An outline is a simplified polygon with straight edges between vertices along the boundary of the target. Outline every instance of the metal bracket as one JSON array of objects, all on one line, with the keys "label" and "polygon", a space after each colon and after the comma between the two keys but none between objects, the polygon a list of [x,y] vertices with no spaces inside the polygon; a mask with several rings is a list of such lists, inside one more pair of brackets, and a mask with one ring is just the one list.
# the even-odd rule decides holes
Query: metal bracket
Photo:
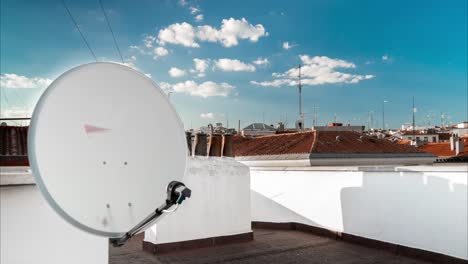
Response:
[{"label": "metal bracket", "polygon": [[191,198],[191,190],[182,183],[177,181],[173,181],[168,184],[167,189],[167,198],[165,202],[147,217],[127,232],[122,237],[112,238],[109,239],[110,243],[115,247],[119,247],[124,245],[129,239],[141,231],[145,229],[152,223],[159,218],[164,214],[166,210],[175,205],[179,205],[187,198]]}]

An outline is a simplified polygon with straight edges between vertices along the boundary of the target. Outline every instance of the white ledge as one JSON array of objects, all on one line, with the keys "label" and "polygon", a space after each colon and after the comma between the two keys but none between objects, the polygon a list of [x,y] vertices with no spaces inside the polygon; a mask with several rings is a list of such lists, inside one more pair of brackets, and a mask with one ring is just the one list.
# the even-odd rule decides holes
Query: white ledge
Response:
[{"label": "white ledge", "polygon": [[27,185],[35,185],[34,177],[33,176],[29,167],[25,166],[17,167],[11,167],[3,166],[5,167],[0,167],[0,186],[4,186]]}]

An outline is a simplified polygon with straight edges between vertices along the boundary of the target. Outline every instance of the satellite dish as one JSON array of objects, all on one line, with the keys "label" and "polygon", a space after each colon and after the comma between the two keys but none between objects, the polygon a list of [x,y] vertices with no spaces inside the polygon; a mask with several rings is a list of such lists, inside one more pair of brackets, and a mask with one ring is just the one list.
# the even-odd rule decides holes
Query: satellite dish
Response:
[{"label": "satellite dish", "polygon": [[57,213],[67,221],[78,228],[91,233],[112,238],[126,237],[142,230],[143,224],[147,225],[173,205],[179,205],[184,198],[190,196],[190,190],[177,181],[182,179],[186,168],[187,148],[183,126],[176,112],[164,93],[151,79],[129,67],[113,63],[92,63],[77,67],[66,72],[56,79],[42,95],[34,111],[30,124],[28,145],[30,165],[38,187],[47,201]]}]

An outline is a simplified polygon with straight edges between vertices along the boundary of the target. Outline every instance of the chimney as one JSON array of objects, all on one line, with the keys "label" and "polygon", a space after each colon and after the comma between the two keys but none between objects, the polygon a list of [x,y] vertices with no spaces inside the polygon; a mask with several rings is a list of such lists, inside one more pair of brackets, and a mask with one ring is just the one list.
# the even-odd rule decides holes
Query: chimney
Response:
[{"label": "chimney", "polygon": [[463,140],[459,140],[455,142],[455,155],[457,155],[463,152],[464,152],[464,142]]},{"label": "chimney", "polygon": [[453,152],[455,149],[455,145],[458,140],[459,142],[458,136],[454,135],[453,134],[450,138],[450,148]]}]

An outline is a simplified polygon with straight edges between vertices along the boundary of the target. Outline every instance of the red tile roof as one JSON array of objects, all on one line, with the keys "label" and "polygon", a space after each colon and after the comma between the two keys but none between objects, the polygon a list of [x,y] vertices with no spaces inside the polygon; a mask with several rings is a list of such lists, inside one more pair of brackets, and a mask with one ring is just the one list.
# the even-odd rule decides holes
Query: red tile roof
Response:
[{"label": "red tile roof", "polygon": [[[415,147],[396,144],[387,140],[374,138],[375,137],[364,136],[360,133],[344,131],[340,132],[336,131],[330,131],[325,133],[320,131],[318,134],[318,139],[312,152],[315,153],[415,153],[420,152]],[[336,140],[338,136],[340,140]]]},{"label": "red tile roof", "polygon": [[411,145],[411,140],[397,140],[395,143],[403,145]]},{"label": "red tile roof", "polygon": [[[419,149],[425,152],[434,154],[435,155],[439,157],[451,157],[456,156],[454,151],[450,150],[450,142],[444,142],[442,143],[428,143],[419,147]],[[468,156],[468,151],[466,148],[465,151],[457,155],[458,156]]]},{"label": "red tile roof", "polygon": [[377,139],[373,137],[365,136],[360,133],[348,131],[309,131],[287,134],[281,134],[258,137],[246,137],[236,136],[234,140],[234,150],[235,156],[277,155],[282,154],[311,153],[339,153],[362,154],[403,153],[423,153],[421,151],[412,146],[398,144],[382,139]]},{"label": "red tile roof", "polygon": [[233,141],[234,145],[234,152],[235,156],[244,156],[267,155],[274,155],[281,154],[304,153],[310,152],[314,138],[314,132],[302,132],[279,134],[255,137],[251,137],[235,136]]}]

